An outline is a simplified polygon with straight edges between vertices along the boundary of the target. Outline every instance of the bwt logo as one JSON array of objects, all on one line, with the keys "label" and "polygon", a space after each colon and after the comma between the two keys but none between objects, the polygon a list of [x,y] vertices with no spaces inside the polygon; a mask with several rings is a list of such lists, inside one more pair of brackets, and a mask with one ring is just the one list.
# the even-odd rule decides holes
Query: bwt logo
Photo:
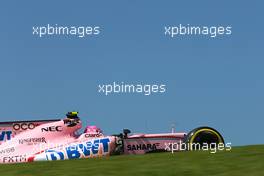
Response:
[{"label": "bwt logo", "polygon": [[11,139],[12,131],[2,131],[0,135],[0,141],[10,140]]},{"label": "bwt logo", "polygon": [[51,127],[41,128],[42,133],[43,132],[61,132],[62,130],[62,126],[49,126]]},{"label": "bwt logo", "polygon": [[46,156],[47,160],[57,160],[74,159],[86,157],[97,156],[99,153],[100,145],[102,148],[102,154],[108,153],[110,149],[108,148],[110,148],[109,144],[110,142],[109,138],[104,138],[102,139],[98,139],[91,141],[90,141],[83,143],[75,144],[67,147],[63,150],[58,151],[54,150],[47,150],[46,152]]}]

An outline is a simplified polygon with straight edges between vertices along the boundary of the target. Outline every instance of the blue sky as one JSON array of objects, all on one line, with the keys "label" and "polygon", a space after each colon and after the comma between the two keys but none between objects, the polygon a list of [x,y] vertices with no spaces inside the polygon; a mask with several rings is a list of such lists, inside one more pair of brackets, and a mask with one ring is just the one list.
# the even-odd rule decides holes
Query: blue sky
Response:
[{"label": "blue sky", "polygon": [[[1,121],[15,120],[61,118],[67,111],[74,110],[80,111],[80,115],[87,124],[95,124],[101,127],[108,134],[120,132],[122,128],[129,128],[136,132],[169,132],[171,124],[175,122],[177,131],[188,131],[198,126],[205,125],[214,127],[222,133],[226,140],[234,145],[257,144],[264,143],[264,139],[257,134],[263,133],[264,98],[263,23],[263,3],[259,1],[238,2],[222,1],[217,4],[209,1],[197,2],[162,1],[158,2],[126,1],[113,1],[109,2],[97,1],[77,1],[73,2],[57,1],[46,1],[40,4],[33,1],[22,2],[9,1],[1,2],[0,9],[1,26],[0,31],[0,61],[1,65],[0,74],[0,93]],[[98,84],[110,83],[114,81],[121,82],[163,83],[167,85],[167,90],[165,94],[151,96],[124,94],[105,96],[98,93]],[[218,38],[198,37],[184,37],[177,39],[170,39],[164,36],[164,26],[180,24],[203,25],[207,26],[232,25],[232,35]],[[83,38],[67,37],[59,37],[39,38],[32,35],[32,26],[43,26],[48,24],[71,25],[82,26],[97,25],[101,27],[100,36]]]}]

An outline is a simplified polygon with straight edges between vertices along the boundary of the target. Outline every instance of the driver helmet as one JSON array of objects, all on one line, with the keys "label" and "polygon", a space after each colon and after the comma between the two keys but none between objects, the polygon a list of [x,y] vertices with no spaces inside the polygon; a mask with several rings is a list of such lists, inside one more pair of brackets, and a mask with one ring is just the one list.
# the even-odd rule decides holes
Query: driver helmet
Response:
[{"label": "driver helmet", "polygon": [[78,114],[78,112],[76,111],[71,111],[73,112],[69,112],[66,114],[67,118],[72,119],[79,119]]}]

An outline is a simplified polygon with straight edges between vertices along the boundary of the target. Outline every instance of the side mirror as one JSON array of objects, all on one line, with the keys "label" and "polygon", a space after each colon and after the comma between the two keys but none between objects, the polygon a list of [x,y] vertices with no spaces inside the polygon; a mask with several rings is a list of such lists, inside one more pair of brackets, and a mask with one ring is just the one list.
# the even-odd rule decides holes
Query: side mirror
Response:
[{"label": "side mirror", "polygon": [[124,137],[125,138],[127,138],[127,135],[132,132],[128,129],[123,129]]}]

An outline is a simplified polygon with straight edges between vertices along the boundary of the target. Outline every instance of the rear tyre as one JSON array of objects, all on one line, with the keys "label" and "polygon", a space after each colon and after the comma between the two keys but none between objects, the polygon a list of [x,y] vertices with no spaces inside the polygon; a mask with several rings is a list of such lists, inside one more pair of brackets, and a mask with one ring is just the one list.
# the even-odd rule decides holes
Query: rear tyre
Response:
[{"label": "rear tyre", "polygon": [[204,146],[205,145],[215,147],[220,144],[224,145],[224,140],[221,134],[216,130],[214,128],[208,127],[204,126],[206,127],[199,127],[194,129],[187,134],[184,139],[184,143],[188,145],[190,147],[187,149],[193,150],[195,146],[196,147],[200,147],[200,148]]}]

